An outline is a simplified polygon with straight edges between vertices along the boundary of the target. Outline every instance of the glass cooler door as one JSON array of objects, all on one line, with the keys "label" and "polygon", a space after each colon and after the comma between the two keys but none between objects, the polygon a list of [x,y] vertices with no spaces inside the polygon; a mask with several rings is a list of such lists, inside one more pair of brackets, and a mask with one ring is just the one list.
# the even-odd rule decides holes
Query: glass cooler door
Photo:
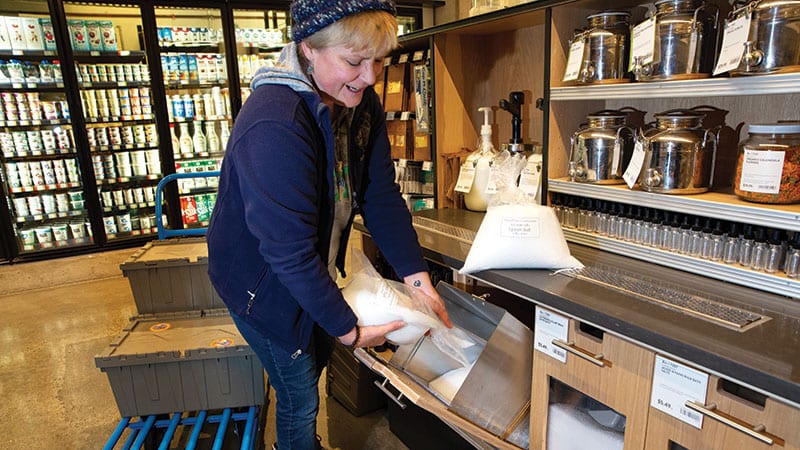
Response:
[{"label": "glass cooler door", "polygon": [[112,242],[155,233],[155,187],[162,176],[156,120],[152,105],[149,68],[143,43],[137,32],[141,27],[140,7],[127,5],[65,3],[64,7],[74,59],[92,166],[102,213],[102,222],[106,240]]},{"label": "glass cooler door", "polygon": [[[232,113],[227,56],[225,50],[222,16],[218,9],[157,6],[155,10],[161,62],[170,126],[170,138],[176,173],[200,173],[219,170],[232,125]],[[177,180],[183,228],[207,227],[215,200],[218,177],[200,177]]]},{"label": "glass cooler door", "polygon": [[0,106],[0,157],[2,164],[0,171],[0,183],[7,207],[7,228],[12,229],[17,241],[7,243],[12,256],[91,245],[93,241],[84,196],[80,165],[70,118],[70,112],[51,18],[46,0],[35,0],[14,5],[0,2]]},{"label": "glass cooler door", "polygon": [[234,9],[233,14],[236,40],[237,64],[241,89],[241,99],[244,104],[250,93],[250,83],[257,69],[265,65],[270,66],[276,62],[282,49],[290,41],[289,10],[268,10]]}]

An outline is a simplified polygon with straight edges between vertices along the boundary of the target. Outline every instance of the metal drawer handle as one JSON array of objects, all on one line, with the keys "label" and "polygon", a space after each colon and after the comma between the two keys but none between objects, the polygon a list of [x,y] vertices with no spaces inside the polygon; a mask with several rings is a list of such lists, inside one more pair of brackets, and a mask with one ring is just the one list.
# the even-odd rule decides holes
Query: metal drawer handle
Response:
[{"label": "metal drawer handle", "polygon": [[692,401],[686,401],[685,406],[735,429],[744,433],[769,445],[774,445],[774,439],[767,435],[765,432],[766,427],[762,424],[751,427],[746,424],[717,411],[717,405],[713,403],[706,405]]},{"label": "metal drawer handle", "polygon": [[406,409],[407,405],[401,402],[404,396],[402,392],[396,396],[387,388],[388,378],[387,378],[381,383],[376,380],[373,383],[382,391],[402,409]]},{"label": "metal drawer handle", "polygon": [[601,367],[605,367],[606,364],[603,353],[595,354],[576,346],[574,341],[567,342],[559,339],[552,340],[552,344],[564,350]]}]

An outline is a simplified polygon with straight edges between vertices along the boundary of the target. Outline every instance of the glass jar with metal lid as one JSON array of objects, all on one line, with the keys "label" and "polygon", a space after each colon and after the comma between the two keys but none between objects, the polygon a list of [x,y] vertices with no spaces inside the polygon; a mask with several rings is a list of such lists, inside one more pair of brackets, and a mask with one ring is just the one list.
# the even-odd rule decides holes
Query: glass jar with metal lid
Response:
[{"label": "glass jar with metal lid", "polygon": [[622,176],[632,156],[634,131],[626,125],[626,113],[616,110],[603,110],[588,115],[588,124],[575,132],[571,138],[571,148],[569,166],[569,175],[572,181],[602,184],[619,184],[624,183]]},{"label": "glass jar with metal lid", "polygon": [[600,83],[612,83],[629,82],[630,78],[626,78],[629,48],[629,25],[628,21],[630,14],[626,12],[602,12],[586,17],[590,28],[583,32],[581,37],[585,42],[584,58],[578,81],[583,84]]},{"label": "glass jar with metal lid", "polygon": [[716,33],[719,10],[716,5],[707,5],[704,0],[659,0],[654,3],[656,9],[657,35],[658,42],[656,48],[658,56],[654,62],[642,65],[634,64],[633,71],[638,81],[655,81],[702,78],[708,77],[712,71],[716,40]]},{"label": "glass jar with metal lid", "polygon": [[794,72],[800,71],[800,0],[775,0],[767,1],[757,0],[731,12],[731,18],[741,17],[744,13],[750,15],[751,19],[748,39],[745,43],[745,50],[739,67],[730,73],[737,75]]},{"label": "glass jar with metal lid", "polygon": [[656,126],[643,134],[645,154],[640,183],[642,189],[651,192],[671,194],[695,194],[708,191],[712,183],[717,144],[717,137],[712,130],[702,128],[702,122],[705,115],[695,111],[678,109],[656,114]]},{"label": "glass jar with metal lid", "polygon": [[748,131],[749,137],[741,142],[734,183],[735,194],[740,198],[753,202],[779,204],[800,203],[800,122],[781,122],[774,124],[751,124]]}]

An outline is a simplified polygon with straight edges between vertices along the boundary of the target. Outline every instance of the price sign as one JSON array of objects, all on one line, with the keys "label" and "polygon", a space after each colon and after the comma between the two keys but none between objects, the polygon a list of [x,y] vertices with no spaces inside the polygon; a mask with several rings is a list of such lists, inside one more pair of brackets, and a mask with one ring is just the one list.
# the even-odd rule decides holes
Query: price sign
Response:
[{"label": "price sign", "polygon": [[623,178],[630,189],[632,189],[638,180],[641,169],[644,163],[645,155],[644,145],[642,141],[637,139],[634,147],[634,151],[629,164],[623,175]]},{"label": "price sign", "polygon": [[530,156],[527,163],[520,176],[519,187],[523,192],[534,197],[537,193],[540,185],[542,162],[542,155],[538,154],[535,154]]},{"label": "price sign", "polygon": [[631,57],[630,59],[629,70],[633,70],[633,64],[637,61],[642,64],[650,64],[656,62],[655,50],[656,46],[656,19],[655,16],[635,26],[632,32]]},{"label": "price sign", "polygon": [[582,36],[571,43],[564,78],[563,76],[563,81],[572,81],[577,80],[580,72],[584,51],[584,41]]},{"label": "price sign", "polygon": [[744,50],[744,44],[747,40],[750,29],[750,14],[745,14],[731,21],[726,23],[722,45],[715,69],[713,75],[717,75],[734,69],[738,67],[743,56]]},{"label": "price sign", "polygon": [[469,193],[473,184],[476,172],[475,168],[471,162],[467,161],[461,166],[455,189],[456,192]]},{"label": "price sign", "polygon": [[534,332],[534,345],[535,349],[548,355],[563,363],[566,363],[566,351],[552,344],[553,339],[557,339],[567,341],[568,337],[568,324],[569,319],[546,309],[536,306],[536,318]]},{"label": "price sign", "polygon": [[705,403],[709,375],[684,365],[656,355],[650,406],[672,416],[699,429],[702,428],[703,415],[684,406],[687,401],[695,401],[701,403]]}]

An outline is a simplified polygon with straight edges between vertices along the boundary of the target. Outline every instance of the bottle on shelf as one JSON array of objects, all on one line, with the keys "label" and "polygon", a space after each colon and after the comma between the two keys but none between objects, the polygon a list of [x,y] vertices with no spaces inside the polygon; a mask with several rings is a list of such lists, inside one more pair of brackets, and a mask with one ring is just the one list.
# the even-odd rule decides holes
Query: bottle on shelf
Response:
[{"label": "bottle on shelf", "polygon": [[207,148],[208,153],[215,153],[219,152],[220,148],[220,141],[218,136],[215,131],[215,122],[211,121],[205,122],[206,129],[205,133]]},{"label": "bottle on shelf", "polygon": [[221,120],[220,125],[221,129],[219,137],[222,151],[224,152],[226,150],[228,141],[230,136],[229,123],[225,120]]},{"label": "bottle on shelf", "polygon": [[172,122],[170,125],[170,133],[172,149],[173,153],[175,153],[179,152],[181,148],[179,139],[175,133],[175,126]]},{"label": "bottle on shelf", "polygon": [[189,123],[183,122],[179,124],[180,128],[180,132],[179,143],[180,153],[185,156],[193,154],[193,141],[189,131]]},{"label": "bottle on shelf", "polygon": [[193,123],[194,133],[192,137],[194,152],[198,154],[203,153],[207,151],[207,143],[206,138],[202,130],[202,121],[198,121]]}]

